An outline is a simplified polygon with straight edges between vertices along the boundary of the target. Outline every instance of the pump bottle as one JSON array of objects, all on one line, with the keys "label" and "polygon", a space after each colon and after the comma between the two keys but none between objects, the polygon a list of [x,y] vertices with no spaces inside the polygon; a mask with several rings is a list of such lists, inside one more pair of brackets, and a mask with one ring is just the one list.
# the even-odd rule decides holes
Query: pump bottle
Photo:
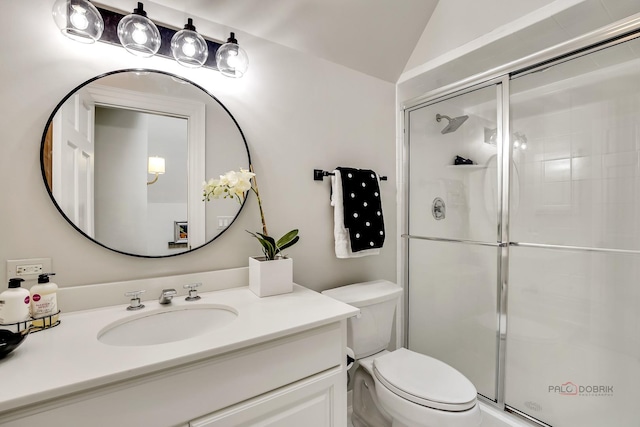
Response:
[{"label": "pump bottle", "polygon": [[28,290],[21,287],[22,278],[11,278],[8,285],[8,289],[0,294],[0,329],[7,329],[14,333],[17,333],[25,329],[25,324],[20,325],[19,322],[27,322],[30,318],[30,295]]},{"label": "pump bottle", "polygon": [[49,280],[49,276],[56,273],[46,273],[38,275],[38,283],[31,288],[31,314],[34,320],[32,322],[35,327],[48,327],[53,325],[58,321],[57,292],[58,286]]}]

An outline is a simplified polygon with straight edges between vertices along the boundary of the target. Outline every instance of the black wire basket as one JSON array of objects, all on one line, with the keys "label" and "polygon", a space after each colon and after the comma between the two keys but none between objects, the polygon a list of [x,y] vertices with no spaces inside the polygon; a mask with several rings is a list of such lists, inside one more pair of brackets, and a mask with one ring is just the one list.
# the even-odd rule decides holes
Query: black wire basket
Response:
[{"label": "black wire basket", "polygon": [[2,359],[21,345],[29,334],[54,327],[60,324],[59,316],[60,310],[57,313],[10,324],[0,324],[0,359]]}]

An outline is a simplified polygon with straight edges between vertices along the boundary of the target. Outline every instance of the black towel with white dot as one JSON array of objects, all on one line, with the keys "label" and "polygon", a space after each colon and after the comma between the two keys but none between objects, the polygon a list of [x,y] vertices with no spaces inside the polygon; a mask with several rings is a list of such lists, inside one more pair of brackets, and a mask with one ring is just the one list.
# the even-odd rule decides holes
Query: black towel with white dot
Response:
[{"label": "black towel with white dot", "polygon": [[349,233],[352,253],[368,249],[382,248],[385,238],[384,223],[378,178],[373,170],[337,167],[340,172],[343,190],[344,224]]}]

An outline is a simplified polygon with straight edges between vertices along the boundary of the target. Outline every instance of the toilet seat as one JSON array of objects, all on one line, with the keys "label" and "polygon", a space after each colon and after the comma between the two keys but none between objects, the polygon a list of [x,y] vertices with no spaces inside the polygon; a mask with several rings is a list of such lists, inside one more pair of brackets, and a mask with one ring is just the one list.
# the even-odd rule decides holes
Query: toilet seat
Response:
[{"label": "toilet seat", "polygon": [[462,374],[452,367],[436,359],[403,348],[394,351],[373,359],[373,373],[380,382],[391,391],[401,397],[417,404],[435,409],[454,412],[465,411],[472,408],[476,405],[477,391],[471,382]]}]

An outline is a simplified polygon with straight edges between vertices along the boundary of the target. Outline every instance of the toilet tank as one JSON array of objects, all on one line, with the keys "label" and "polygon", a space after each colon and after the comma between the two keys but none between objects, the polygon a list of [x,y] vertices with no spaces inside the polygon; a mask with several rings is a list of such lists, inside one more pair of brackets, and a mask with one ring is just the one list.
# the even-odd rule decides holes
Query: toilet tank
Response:
[{"label": "toilet tank", "polygon": [[332,298],[359,308],[361,312],[360,316],[347,319],[347,346],[353,350],[357,360],[366,357],[386,349],[389,345],[395,312],[402,290],[399,285],[385,280],[379,280],[349,285],[324,291],[323,294]]}]

